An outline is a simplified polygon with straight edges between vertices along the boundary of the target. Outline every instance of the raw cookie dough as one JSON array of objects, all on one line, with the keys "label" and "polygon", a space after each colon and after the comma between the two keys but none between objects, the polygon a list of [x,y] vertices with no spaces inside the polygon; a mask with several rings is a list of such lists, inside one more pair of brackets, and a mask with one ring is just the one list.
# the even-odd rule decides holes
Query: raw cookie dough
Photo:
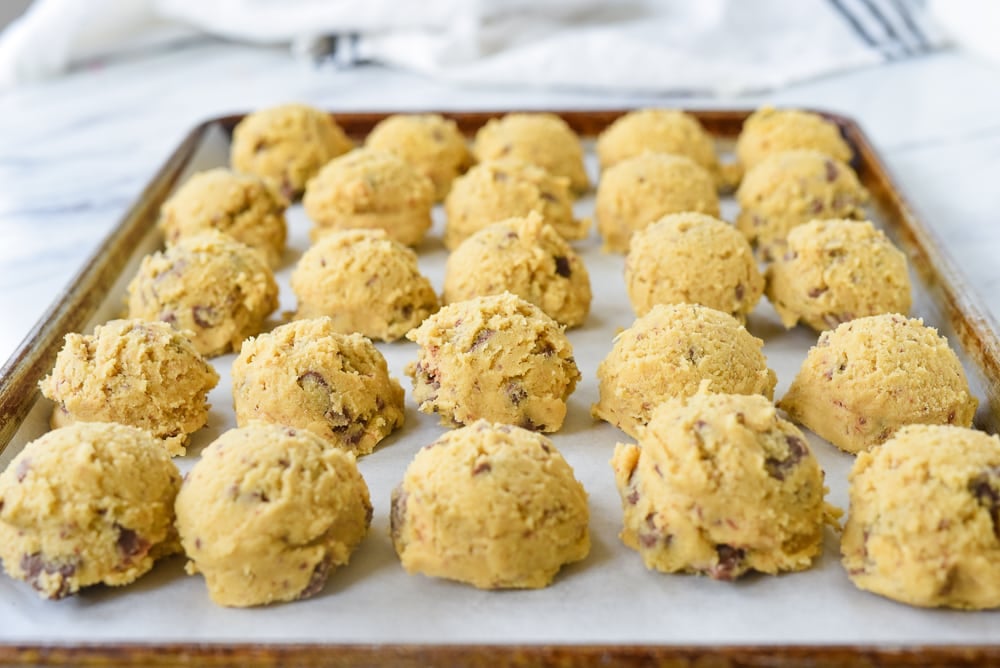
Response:
[{"label": "raw cookie dough", "polygon": [[402,482],[393,492],[390,518],[393,544],[406,571],[468,583],[480,589],[537,588],[547,587],[563,565],[584,559],[590,551],[588,496],[567,462],[547,437],[518,427],[481,421],[447,433],[419,451],[409,465]]},{"label": "raw cookie dough", "polygon": [[464,137],[453,120],[434,114],[402,114],[390,116],[376,125],[365,140],[366,147],[394,153],[413,165],[417,171],[431,179],[434,185],[436,202],[443,200],[450,190],[452,181],[471,165],[472,159]]},{"label": "raw cookie dough", "polygon": [[817,331],[829,329],[854,318],[885,313],[908,314],[911,304],[911,288],[905,255],[868,221],[822,220],[799,225],[788,234],[786,250],[767,269],[767,295],[785,326],[791,328],[800,320]]},{"label": "raw cookie dough", "polygon": [[252,175],[235,173],[223,168],[217,168],[195,174],[178,189],[161,207],[159,224],[168,244],[176,243],[180,238],[214,229],[264,253],[271,267],[277,267],[280,263],[285,246],[287,231],[285,212],[288,202],[262,179]]},{"label": "raw cookie dough", "polygon": [[187,557],[189,574],[203,573],[211,600],[222,606],[245,607],[307,598],[321,592],[330,572],[346,563],[367,532],[373,515],[368,489],[359,472],[353,455],[338,449],[308,431],[258,422],[226,432],[203,451],[201,458],[188,475],[176,500],[177,526]]},{"label": "raw cookie dough", "polygon": [[658,303],[697,303],[728,313],[742,322],[758,302],[764,290],[764,280],[759,271],[750,245],[742,234],[731,225],[709,215],[689,212],[669,215],[632,235],[624,275],[629,298],[637,315],[644,315]]},{"label": "raw cookie dough", "polygon": [[895,314],[885,314],[855,319],[821,334],[816,345],[810,349],[797,376],[779,405],[791,418],[845,451],[854,453],[883,443],[901,427],[910,424],[951,424],[967,427],[971,425],[978,403],[972,395],[962,366],[945,338],[919,320]]},{"label": "raw cookie dough", "polygon": [[865,219],[864,205],[869,197],[852,169],[847,165],[819,152],[800,150],[779,153],[769,156],[746,174],[736,194],[741,209],[735,224],[757,248],[762,259],[771,260],[783,254],[786,237],[793,228],[814,219]]},{"label": "raw cookie dough", "polygon": [[705,380],[711,381],[709,390],[717,393],[760,394],[772,399],[776,380],[775,373],[767,367],[767,361],[762,351],[763,341],[753,336],[732,316],[701,305],[689,304],[671,304],[655,306],[615,338],[613,349],[598,367],[600,400],[590,409],[593,416],[615,425],[634,438],[640,438],[641,427],[648,422],[654,409],[666,399],[694,395]]},{"label": "raw cookie dough", "polygon": [[402,158],[392,153],[363,148],[331,161],[308,184],[303,201],[305,211],[314,224],[311,235],[314,241],[329,231],[352,229],[382,229],[394,240],[409,246],[420,244],[432,223],[431,212],[434,202],[434,187],[430,179],[420,173]]},{"label": "raw cookie dough", "polygon": [[278,306],[278,289],[271,271],[262,255],[249,247],[217,232],[208,232],[182,239],[165,251],[146,256],[127,290],[128,317],[152,321],[161,320],[181,331],[187,331],[196,350],[207,357],[216,356],[239,348],[244,339],[260,331],[266,319]]},{"label": "raw cookie dough", "polygon": [[499,119],[491,119],[476,134],[472,151],[479,162],[508,158],[513,158],[539,166],[554,176],[568,178],[570,189],[579,194],[589,189],[590,183],[584,166],[582,145],[579,138],[562,118],[552,113],[510,113]]},{"label": "raw cookie dough", "polygon": [[351,150],[354,145],[335,121],[324,111],[300,104],[288,104],[258,111],[247,116],[234,128],[231,152],[231,163],[234,170],[259,176],[267,180],[287,199],[294,200],[302,194],[308,181],[329,161]]},{"label": "raw cookie dough", "polygon": [[696,163],[683,156],[655,153],[645,153],[618,163],[604,172],[597,189],[595,210],[599,232],[603,235],[605,251],[627,252],[632,234],[668,214],[686,212],[698,212],[718,217],[720,212],[715,183],[711,175]]},{"label": "raw cookie dough", "polygon": [[877,450],[860,453],[850,475],[850,509],[841,544],[842,563],[855,586],[913,606],[982,609],[1000,607],[1000,439],[982,432],[953,426],[910,425],[902,428]]},{"label": "raw cookie dough", "polygon": [[824,525],[838,513],[824,503],[824,475],[799,429],[777,415],[774,405],[761,395],[699,394],[687,398],[670,400],[660,405],[639,437],[639,445],[617,444],[611,464],[623,506],[624,528],[620,536],[625,545],[639,552],[647,568],[665,572],[700,572],[718,580],[733,580],[751,570],[769,574],[807,569],[821,552]]},{"label": "raw cookie dough", "polygon": [[131,583],[151,569],[155,560],[179,550],[174,521],[174,501],[182,479],[165,448],[146,431],[116,423],[78,423],[50,432],[27,444],[0,476],[0,557],[8,574],[31,585],[43,598],[58,599],[78,592],[81,588],[96,584],[118,586]]},{"label": "raw cookie dough", "polygon": [[234,406],[238,426],[243,426],[256,419],[309,430],[325,438],[338,447],[362,455],[372,452],[376,444],[404,422],[404,393],[398,382],[390,376],[383,356],[368,339],[359,334],[341,335],[328,317],[294,321],[245,342],[232,367]]},{"label": "raw cookie dough", "polygon": [[329,316],[336,331],[346,334],[357,332],[373,339],[392,341],[400,338],[438,309],[438,298],[427,278],[420,273],[415,252],[405,246],[388,238],[382,230],[353,230],[342,232],[331,232],[319,240],[303,254],[291,276],[291,287],[298,299],[297,319]]},{"label": "raw cookie dough", "polygon": [[526,216],[533,212],[540,214],[565,240],[585,239],[589,230],[590,220],[575,220],[567,180],[553,176],[541,168],[518,160],[506,159],[480,163],[455,180],[451,191],[445,201],[446,221],[444,243],[446,247],[453,250],[464,240],[476,232],[492,224],[509,218]]},{"label": "raw cookie dough", "polygon": [[778,109],[766,106],[759,109],[748,117],[737,140],[735,150],[739,162],[748,170],[775,153],[799,149],[808,149],[822,152],[843,163],[851,162],[853,151],[841,136],[838,126],[817,114],[794,109]]},{"label": "raw cookie dough", "polygon": [[588,272],[581,259],[563,238],[537,214],[533,213],[526,218],[514,218],[491,225],[468,238],[448,256],[444,284],[443,301],[447,304],[486,295],[499,294],[508,291],[538,306],[550,317],[569,328],[582,324],[588,315],[592,296]]},{"label": "raw cookie dough", "polygon": [[116,422],[144,429],[160,440],[161,445],[170,455],[183,455],[189,435],[206,424],[209,406],[206,400],[209,392],[218,382],[219,376],[194,348],[188,338],[165,323],[136,320],[114,320],[94,328],[94,335],[68,334],[51,373],[39,383],[41,394],[57,403],[51,418],[53,429],[77,422]]},{"label": "raw cookie dough", "polygon": [[648,152],[675,154],[688,157],[710,173],[718,183],[720,176],[720,171],[713,140],[694,116],[680,110],[648,108],[630,112],[619,118],[601,133],[596,142],[596,150],[602,169],[606,169],[626,159]]},{"label": "raw cookie dough", "polygon": [[545,432],[558,431],[565,419],[567,398],[575,388],[580,375],[562,327],[537,307],[509,293],[480,297],[448,305],[406,336],[420,345],[418,360],[407,365],[406,374],[413,379],[413,396],[422,412],[440,414],[442,424],[463,425],[481,418]]}]

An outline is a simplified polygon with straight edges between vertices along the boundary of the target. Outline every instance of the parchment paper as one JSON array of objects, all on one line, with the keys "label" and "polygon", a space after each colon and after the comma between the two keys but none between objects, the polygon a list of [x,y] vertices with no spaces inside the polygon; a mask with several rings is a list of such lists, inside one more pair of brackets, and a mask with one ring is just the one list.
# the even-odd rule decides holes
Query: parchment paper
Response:
[{"label": "parchment paper", "polygon": [[[407,392],[406,424],[359,463],[375,504],[371,532],[346,566],[334,572],[322,593],[310,600],[245,610],[219,608],[209,601],[201,576],[185,576],[182,556],[164,560],[135,584],[122,588],[93,587],[65,601],[44,601],[25,584],[0,575],[0,641],[11,642],[183,641],[381,643],[861,644],[1000,643],[1000,612],[965,612],[915,609],[854,589],[838,561],[838,536],[828,529],[824,553],[809,571],[775,576],[750,575],[734,583],[716,582],[704,577],[647,572],[638,555],[620,543],[621,508],[609,462],[615,442],[629,440],[621,431],[590,418],[589,407],[597,399],[596,366],[610,350],[615,332],[634,321],[622,279],[623,257],[601,253],[596,235],[575,245],[589,269],[594,290],[593,312],[584,327],[568,331],[584,379],[571,397],[566,424],[552,438],[590,494],[592,550],[587,560],[564,569],[551,587],[542,590],[483,592],[465,585],[404,573],[388,538],[389,495],[417,450],[444,432],[435,417],[417,413],[403,369],[416,355],[416,346],[408,341],[377,345]],[[765,300],[749,319],[749,330],[766,341],[765,352],[779,379],[776,397],[783,396],[816,335],[803,327],[786,332]],[[184,472],[194,464],[201,449],[220,433],[233,426],[229,370],[233,354],[214,360],[223,380],[209,397],[213,406],[208,427],[197,434],[187,456],[176,461]],[[825,470],[830,502],[846,510],[846,477],[854,458],[810,434],[810,443]],[[282,312],[295,309],[287,277],[308,242],[309,223],[299,205],[289,210],[290,244],[279,276]],[[419,250],[421,267],[440,292],[446,253],[440,241],[443,216],[438,206],[434,229]],[[156,232],[149,234],[91,326],[121,314],[124,290],[142,255],[156,248],[161,240]],[[25,443],[45,431],[51,404],[42,399],[0,459],[4,467]],[[221,131],[209,135],[189,171],[225,164],[229,144]],[[916,313],[933,325],[942,322],[915,275]],[[594,203],[591,196],[578,203],[578,215],[590,215]],[[731,221],[736,208],[727,200],[723,215]],[[590,173],[596,179],[597,167],[591,160]]]}]

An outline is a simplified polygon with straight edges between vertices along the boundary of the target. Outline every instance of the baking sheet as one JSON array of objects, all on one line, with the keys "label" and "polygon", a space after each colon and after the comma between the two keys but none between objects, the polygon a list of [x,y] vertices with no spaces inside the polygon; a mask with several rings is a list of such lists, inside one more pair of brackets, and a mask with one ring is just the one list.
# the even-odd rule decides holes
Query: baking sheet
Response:
[{"label": "baking sheet", "polygon": [[[218,642],[652,644],[720,645],[997,643],[1000,638],[1000,613],[913,609],[855,589],[838,562],[836,534],[827,530],[824,553],[811,570],[777,576],[749,575],[734,583],[716,582],[704,577],[647,572],[637,554],[620,544],[621,509],[609,462],[615,442],[629,439],[614,427],[590,419],[589,406],[597,399],[596,366],[610,350],[614,333],[634,321],[622,280],[623,256],[601,254],[597,237],[575,244],[589,270],[595,293],[591,316],[585,326],[568,332],[583,379],[570,400],[566,424],[552,438],[590,494],[592,552],[586,560],[564,569],[551,587],[542,590],[485,592],[457,583],[407,575],[399,565],[388,536],[389,496],[416,451],[445,432],[435,417],[417,413],[403,367],[417,355],[415,343],[377,344],[407,392],[406,424],[358,463],[371,491],[374,513],[371,531],[348,565],[334,572],[322,593],[306,601],[245,610],[224,609],[210,603],[201,576],[185,576],[181,556],[164,560],[136,583],[124,588],[95,587],[64,601],[42,601],[28,585],[0,576],[0,642],[78,643],[84,642]],[[778,377],[777,398],[786,390],[816,335],[802,327],[786,332],[764,300],[748,321],[749,330],[766,341],[765,352]],[[229,370],[234,354],[213,361],[223,379],[209,398],[213,406],[208,427],[195,435],[187,457],[175,460],[185,472],[195,463],[199,451],[221,432],[236,425],[231,410]],[[809,440],[826,473],[830,502],[846,510],[846,476],[854,458],[810,434]],[[299,205],[289,210],[290,245],[279,277],[282,312],[295,309],[287,278],[298,256],[307,248],[309,223]],[[125,287],[143,255],[159,247],[159,234],[149,233],[88,328],[120,315]],[[440,241],[443,217],[438,206],[432,233],[419,250],[421,267],[440,292],[446,253]],[[1,468],[30,440],[45,432],[51,403],[39,401],[0,458]],[[229,139],[220,128],[208,132],[187,173],[226,163]],[[940,310],[914,274],[915,313],[934,325],[943,323]],[[594,203],[591,196],[577,203],[578,215],[590,215]],[[728,199],[722,215],[732,221],[736,208]],[[970,373],[974,393],[983,398],[983,390]],[[596,163],[591,159],[588,170],[596,181]]]}]

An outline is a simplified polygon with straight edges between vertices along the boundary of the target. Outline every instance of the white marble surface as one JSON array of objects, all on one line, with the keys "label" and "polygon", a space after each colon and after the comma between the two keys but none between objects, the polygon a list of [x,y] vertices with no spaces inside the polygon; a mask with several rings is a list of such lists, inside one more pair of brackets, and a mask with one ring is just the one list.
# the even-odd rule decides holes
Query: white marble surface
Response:
[{"label": "white marble surface", "polygon": [[460,88],[370,66],[341,72],[296,61],[283,50],[257,49],[202,41],[140,59],[94,67],[59,80],[15,90],[0,97],[0,314],[0,360],[8,357],[138,195],[143,186],[192,125],[209,116],[298,99],[333,110],[496,109],[507,108],[606,108],[648,104],[696,107],[747,107],[766,102],[824,108],[853,116],[860,121],[916,209],[944,241],[948,253],[955,257],[995,318],[1000,314],[1000,263],[995,261],[1000,234],[995,218],[1000,204],[1000,73],[964,54],[948,52],[822,79],[765,96],[722,99],[636,97],[520,89]]}]

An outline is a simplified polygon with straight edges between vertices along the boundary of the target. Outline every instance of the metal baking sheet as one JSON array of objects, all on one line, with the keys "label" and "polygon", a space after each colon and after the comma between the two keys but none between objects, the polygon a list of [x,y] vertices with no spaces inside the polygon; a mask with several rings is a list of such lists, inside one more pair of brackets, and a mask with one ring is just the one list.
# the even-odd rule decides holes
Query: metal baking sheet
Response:
[{"label": "metal baking sheet", "polygon": [[[74,648],[89,644],[98,655],[162,644],[180,653],[206,647],[268,651],[270,644],[302,644],[295,650],[330,658],[343,648],[366,647],[359,656],[388,665],[409,651],[426,658],[470,659],[478,646],[520,647],[539,660],[561,655],[580,659],[597,646],[615,656],[672,656],[670,646],[685,646],[698,655],[730,647],[792,659],[791,645],[820,654],[834,646],[883,651],[941,645],[995,652],[1000,638],[1000,613],[915,609],[855,589],[838,563],[838,535],[827,529],[824,552],[811,570],[777,576],[749,575],[732,584],[691,575],[666,575],[645,570],[638,555],[620,543],[621,509],[609,462],[615,442],[630,440],[621,431],[590,418],[589,407],[597,398],[596,367],[611,349],[613,334],[634,322],[622,278],[623,256],[602,253],[595,234],[574,244],[589,269],[594,292],[591,316],[583,327],[568,331],[584,379],[570,399],[566,424],[552,438],[590,494],[592,551],[587,559],[564,569],[551,587],[542,590],[485,592],[464,585],[404,573],[388,537],[389,497],[416,451],[445,432],[434,417],[417,412],[403,367],[416,356],[416,345],[406,341],[377,345],[407,392],[406,424],[358,463],[371,491],[375,511],[371,531],[348,565],[334,572],[322,593],[311,600],[251,609],[223,609],[211,603],[200,576],[185,576],[182,556],[164,560],[135,584],[122,588],[94,587],[64,601],[43,601],[25,584],[0,576],[0,660],[25,660],[44,647]],[[66,331],[91,331],[94,325],[121,315],[124,291],[142,256],[162,246],[154,224],[159,202],[191,173],[226,163],[233,117],[203,124],[186,140],[115,234],[0,375],[0,467],[4,467],[27,442],[46,431],[51,404],[30,390],[47,371]],[[961,353],[975,393],[981,400],[977,424],[995,432],[996,330],[933,244],[930,234],[909,212],[856,126],[839,120],[858,150],[857,168],[875,197],[871,214],[910,254],[915,292],[913,313],[948,334]],[[747,322],[751,332],[765,340],[765,354],[778,376],[777,399],[788,387],[816,334],[802,327],[786,331],[764,299]],[[195,435],[186,457],[175,460],[183,471],[192,467],[201,449],[221,432],[235,426],[230,389],[231,354],[213,360],[223,379],[212,395],[209,425]],[[296,305],[287,280],[297,259],[308,246],[309,222],[298,204],[289,210],[289,247],[278,275],[282,303],[271,324]],[[846,510],[846,475],[854,459],[811,434],[810,443],[825,470],[830,502]],[[444,214],[438,206],[431,234],[418,250],[422,269],[440,292],[447,253],[440,242]],[[734,133],[746,112],[703,113],[705,124],[723,140]],[[615,116],[613,112],[577,112],[566,117],[590,138]],[[357,135],[379,120],[379,115],[343,115],[337,119]],[[470,131],[489,115],[465,114],[458,119]],[[577,215],[592,215],[593,194],[577,202]],[[731,197],[723,203],[723,217],[731,221],[737,212]],[[587,167],[596,183],[597,164],[590,150]],[[420,654],[436,647],[446,654]],[[566,654],[546,654],[559,646]]]}]

